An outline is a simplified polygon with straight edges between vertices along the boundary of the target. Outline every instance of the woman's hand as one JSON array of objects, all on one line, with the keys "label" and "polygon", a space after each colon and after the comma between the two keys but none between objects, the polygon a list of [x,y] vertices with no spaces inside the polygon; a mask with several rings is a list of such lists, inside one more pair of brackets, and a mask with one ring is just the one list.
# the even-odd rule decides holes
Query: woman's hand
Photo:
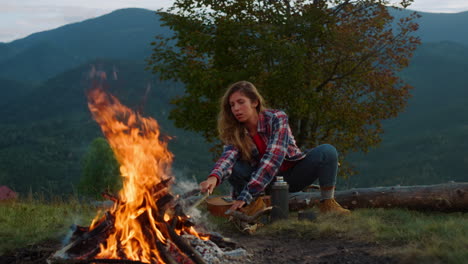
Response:
[{"label": "woman's hand", "polygon": [[199,186],[201,190],[202,193],[208,192],[210,194],[212,193],[217,184],[217,178],[213,176],[211,176],[206,180],[200,183]]},{"label": "woman's hand", "polygon": [[227,214],[232,214],[230,213],[239,209],[245,205],[245,202],[240,200],[235,200],[237,201],[234,201],[233,205],[224,213]]}]

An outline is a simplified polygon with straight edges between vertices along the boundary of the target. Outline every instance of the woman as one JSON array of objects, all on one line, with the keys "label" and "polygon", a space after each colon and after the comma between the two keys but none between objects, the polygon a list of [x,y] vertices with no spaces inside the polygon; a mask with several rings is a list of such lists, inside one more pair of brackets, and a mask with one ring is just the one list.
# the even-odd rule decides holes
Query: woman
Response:
[{"label": "woman", "polygon": [[282,175],[289,186],[289,192],[295,192],[300,191],[318,179],[320,184],[321,198],[320,208],[321,212],[335,212],[347,215],[350,211],[341,207],[334,199],[334,192],[338,167],[337,151],[332,145],[326,144],[316,147],[305,153],[297,147],[288,123],[288,117],[284,112],[265,108],[264,100],[252,83],[245,81],[241,81],[231,85],[226,92],[221,101],[221,109],[218,121],[218,130],[222,141],[225,145],[223,153],[215,165],[207,179],[199,184],[202,192],[212,192],[215,187],[227,179],[232,186],[232,193],[235,200],[230,210],[237,210],[251,203],[265,191],[276,175]]}]

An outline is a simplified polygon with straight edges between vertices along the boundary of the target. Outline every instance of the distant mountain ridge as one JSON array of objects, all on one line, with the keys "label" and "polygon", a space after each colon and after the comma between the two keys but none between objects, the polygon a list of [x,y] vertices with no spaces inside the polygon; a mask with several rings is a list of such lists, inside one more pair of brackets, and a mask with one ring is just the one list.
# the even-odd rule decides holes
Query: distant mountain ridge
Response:
[{"label": "distant mountain ridge", "polygon": [[436,13],[422,12],[409,9],[398,11],[392,8],[390,12],[397,21],[399,18],[407,16],[415,12],[422,16],[415,21],[420,25],[416,35],[420,37],[423,43],[447,41],[456,42],[468,46],[468,11],[456,13]]},{"label": "distant mountain ridge", "polygon": [[[77,66],[87,61],[98,58],[143,60],[151,54],[151,43],[158,34],[170,34],[169,30],[160,26],[160,22],[158,16],[155,12],[143,9],[132,8],[118,10],[103,16],[77,23],[66,25],[56,29],[34,34],[7,44],[0,45],[0,78],[33,81],[43,81],[59,73]],[[18,72],[23,72],[22,76]]]},{"label": "distant mountain ridge", "polygon": [[422,16],[419,20],[420,27],[418,35],[419,35],[424,43],[433,42],[448,41],[457,42],[468,46],[468,11],[453,14],[439,13],[430,13],[418,12]]}]

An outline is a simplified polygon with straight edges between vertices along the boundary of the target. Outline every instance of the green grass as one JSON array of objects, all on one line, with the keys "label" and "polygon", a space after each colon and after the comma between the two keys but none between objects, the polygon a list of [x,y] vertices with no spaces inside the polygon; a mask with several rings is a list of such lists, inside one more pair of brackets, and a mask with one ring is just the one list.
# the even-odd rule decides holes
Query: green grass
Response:
[{"label": "green grass", "polygon": [[44,240],[61,240],[69,230],[72,224],[76,224],[89,225],[92,218],[96,215],[97,209],[88,205],[80,204],[77,200],[63,201],[46,202],[27,200],[29,201],[22,201],[4,202],[0,203],[0,256],[10,250],[23,247],[37,243]]},{"label": "green grass", "polygon": [[362,241],[378,242],[391,248],[390,253],[407,262],[456,263],[468,263],[468,213],[425,213],[400,209],[361,209],[355,211],[349,216],[321,215],[314,221],[300,221],[292,218],[287,221],[281,221],[264,227],[259,230],[258,235],[273,234],[288,234],[315,239],[331,237],[342,238],[350,238]]},{"label": "green grass", "polygon": [[[395,255],[403,261],[414,263],[468,263],[468,213],[425,213],[400,209],[362,209],[354,211],[350,216],[321,215],[314,221],[298,221],[293,213],[288,221],[281,221],[261,227],[255,235],[284,235],[302,237],[312,239],[331,238],[350,238],[361,241],[378,242],[390,249],[384,253]],[[51,239],[59,240],[63,238],[72,224],[88,225],[99,209],[73,200],[68,201],[36,202],[31,200],[5,203],[0,203],[0,255],[10,250],[35,244],[41,241]],[[220,229],[231,228],[231,232],[235,230],[231,224],[227,224],[225,219],[210,217],[209,221]]]}]

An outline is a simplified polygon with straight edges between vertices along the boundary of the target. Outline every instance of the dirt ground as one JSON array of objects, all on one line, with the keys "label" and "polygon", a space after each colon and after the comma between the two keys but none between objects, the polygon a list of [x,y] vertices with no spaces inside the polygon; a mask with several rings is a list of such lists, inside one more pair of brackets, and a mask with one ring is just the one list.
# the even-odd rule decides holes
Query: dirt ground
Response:
[{"label": "dirt ground", "polygon": [[230,237],[240,246],[247,250],[251,255],[244,263],[294,263],[303,264],[307,263],[328,264],[334,263],[353,264],[381,263],[385,264],[390,263],[398,263],[397,259],[382,255],[383,247],[373,243],[367,243],[341,239],[313,240],[302,238],[280,236],[254,236],[236,235],[234,234]]},{"label": "dirt ground", "polygon": [[[349,240],[338,239],[318,240],[312,240],[301,238],[282,236],[273,236],[259,235],[251,236],[240,234],[232,233],[224,235],[228,236],[241,247],[247,250],[249,256],[236,263],[255,263],[259,264],[268,263],[309,263],[326,264],[337,263],[350,264],[361,263],[365,264],[370,263],[398,263],[396,259],[381,255],[384,250],[382,246],[372,243],[366,243]],[[7,253],[0,257],[0,264],[45,264],[48,257],[62,246],[56,241],[44,241],[44,242],[24,248],[15,250]]]}]

